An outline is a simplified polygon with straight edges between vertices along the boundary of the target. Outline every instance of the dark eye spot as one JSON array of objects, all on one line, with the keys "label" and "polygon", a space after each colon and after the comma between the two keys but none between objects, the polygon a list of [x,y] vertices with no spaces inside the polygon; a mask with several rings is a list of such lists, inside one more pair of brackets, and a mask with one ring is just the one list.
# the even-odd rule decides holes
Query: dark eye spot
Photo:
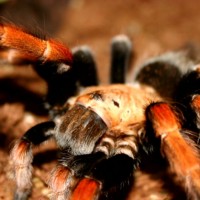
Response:
[{"label": "dark eye spot", "polygon": [[95,92],[94,92],[90,94],[92,100],[93,99],[103,101],[103,97],[101,93],[97,91]]},{"label": "dark eye spot", "polygon": [[117,107],[119,107],[119,103],[117,101],[113,100],[112,100],[114,105]]}]

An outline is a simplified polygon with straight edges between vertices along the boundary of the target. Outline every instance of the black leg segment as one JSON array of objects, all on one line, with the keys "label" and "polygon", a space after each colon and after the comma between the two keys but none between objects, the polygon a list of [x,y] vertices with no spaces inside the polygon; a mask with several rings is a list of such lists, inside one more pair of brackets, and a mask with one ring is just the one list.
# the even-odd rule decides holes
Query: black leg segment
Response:
[{"label": "black leg segment", "polygon": [[94,58],[91,51],[89,47],[85,46],[80,46],[82,47],[74,48],[73,53],[73,65],[74,71],[80,85],[81,86],[85,87],[89,86],[93,86],[98,85],[98,79],[96,65]]},{"label": "black leg segment", "polygon": [[55,122],[51,121],[46,121],[48,122],[45,122],[38,124],[27,131],[22,138],[22,140],[26,140],[26,141],[31,143],[35,145],[38,145],[43,142],[47,140],[52,136],[52,132],[55,127]]},{"label": "black leg segment", "polygon": [[72,67],[69,69],[64,70],[59,63],[54,63],[48,62],[42,65],[39,61],[34,67],[37,73],[46,81],[47,85],[47,90],[48,88],[47,94],[45,98],[45,108],[49,110],[56,106],[61,106],[65,103],[68,98],[75,95],[77,91],[77,84],[76,86],[77,79],[75,70]]},{"label": "black leg segment", "polygon": [[136,166],[137,162],[130,157],[124,154],[119,154],[107,159],[105,159],[95,165],[89,176],[90,176],[95,179],[100,181],[102,184],[102,192],[100,196],[100,200],[107,199],[120,200],[124,199],[127,193],[130,189],[130,187],[133,182],[133,172]]},{"label": "black leg segment", "polygon": [[[91,154],[74,156],[74,155],[64,152],[63,152],[60,160],[61,164],[70,169],[79,181],[75,187],[71,187],[72,199],[85,199],[89,200],[93,199],[106,200],[124,200],[130,189],[132,185],[133,181],[133,172],[137,165],[137,161],[124,154],[119,154],[109,158],[102,152],[98,152]],[[91,182],[93,186],[87,184]],[[89,195],[86,198],[85,193]],[[82,195],[79,194],[82,193]],[[79,196],[79,198],[76,197]]]},{"label": "black leg segment", "polygon": [[119,35],[121,36],[117,36],[112,40],[111,49],[111,67],[110,78],[111,83],[125,83],[126,73],[129,67],[132,55],[132,44],[128,37],[124,35]]}]

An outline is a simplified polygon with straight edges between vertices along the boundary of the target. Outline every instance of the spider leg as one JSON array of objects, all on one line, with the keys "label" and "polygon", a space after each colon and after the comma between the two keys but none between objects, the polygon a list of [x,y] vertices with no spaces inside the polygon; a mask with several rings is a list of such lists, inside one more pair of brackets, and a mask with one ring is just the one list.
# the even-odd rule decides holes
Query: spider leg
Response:
[{"label": "spider leg", "polygon": [[[118,154],[114,156],[109,158],[102,159],[93,166],[86,174],[85,178],[79,181],[79,182],[72,193],[71,200],[77,200],[81,198],[79,197],[83,197],[80,199],[86,200],[101,199],[110,199],[108,200],[115,199],[124,199],[127,192],[130,188],[130,186],[133,180],[133,171],[135,167],[135,163],[133,159],[125,154]],[[86,195],[84,193],[85,190],[89,192],[93,191],[91,193],[95,195],[91,195],[90,199],[88,199]],[[91,185],[90,189],[87,185],[88,181]],[[91,189],[93,188],[94,190]]]},{"label": "spider leg", "polygon": [[63,112],[63,106],[69,97],[74,96],[80,91],[79,86],[85,87],[89,86],[98,85],[98,80],[95,62],[91,51],[88,47],[84,46],[85,47],[80,47],[74,48],[73,53],[73,64],[71,70],[58,70],[58,66],[57,63],[48,62],[46,63],[39,63],[34,66],[37,72],[46,82],[48,86],[48,91],[45,100],[45,106],[50,112],[50,114],[53,118]]},{"label": "spider leg", "polygon": [[35,72],[36,71],[39,75],[42,79],[44,79],[47,84],[47,93],[45,97],[45,103],[44,105],[47,110],[49,110],[51,116],[54,117],[57,115],[57,111],[59,113],[68,98],[75,95],[77,91],[77,85],[76,87],[77,78],[74,72],[73,67],[69,70],[65,70],[58,72],[58,67],[57,63],[49,62],[48,62],[41,64],[40,62],[34,65]]},{"label": "spider leg", "polygon": [[182,77],[178,86],[175,93],[175,100],[179,102],[179,105],[178,105],[184,114],[184,116],[186,119],[185,127],[184,128],[188,129],[194,132],[194,134],[189,134],[185,133],[198,145],[199,145],[200,133],[199,135],[200,127],[200,89],[199,91],[200,85],[200,75],[199,77],[200,71],[200,66],[198,65],[197,65]]},{"label": "spider leg", "polygon": [[77,77],[78,82],[80,86],[85,87],[98,85],[98,79],[96,65],[94,57],[89,47],[85,46],[80,46],[82,47],[76,47],[72,50],[73,54],[73,66],[74,72]]},{"label": "spider leg", "polygon": [[129,38],[124,35],[120,35],[113,38],[111,46],[111,65],[110,69],[111,69],[110,75],[111,83],[125,83],[126,79],[126,73],[129,68],[130,63],[132,55],[132,44]]},{"label": "spider leg", "polygon": [[62,156],[61,164],[56,170],[51,179],[50,185],[55,194],[55,198],[64,200],[65,199],[76,200],[80,199],[84,200],[109,199],[120,199],[120,200],[124,199],[131,184],[133,180],[133,171],[135,167],[134,160],[130,157],[124,154],[119,154],[109,158],[102,152],[95,152],[97,153],[83,155],[73,156],[68,155]]},{"label": "spider leg", "polygon": [[200,161],[199,156],[197,150],[193,144],[184,139],[181,133],[181,124],[173,109],[166,103],[156,103],[151,105],[147,108],[146,115],[147,113],[147,118],[151,124],[153,128],[155,136],[161,140],[161,152],[168,161],[172,170],[173,170],[184,183],[186,189],[191,197],[196,200],[200,198]]},{"label": "spider leg", "polygon": [[[190,86],[195,88],[195,84],[193,84],[188,81],[184,86],[179,83],[183,76],[185,74],[192,69],[194,65],[198,64],[200,62],[199,55],[199,50],[192,46],[185,46],[187,47],[177,50],[179,51],[174,51],[168,52],[152,58],[148,60],[144,64],[137,68],[134,74],[134,80],[142,84],[153,87],[162,97],[170,98],[174,98],[174,94],[176,96],[181,93],[186,93],[181,91],[183,91]],[[184,90],[179,89],[175,89],[180,87]]]},{"label": "spider leg", "polygon": [[[67,151],[63,151],[62,153],[61,151],[60,163],[55,169],[52,174],[49,183],[50,187],[52,190],[53,195],[53,199],[60,199],[58,200],[72,199],[71,194],[75,192],[74,191],[77,186],[77,185],[82,178],[84,178],[84,175],[88,173],[95,164],[104,158],[105,158],[105,154],[99,152],[97,153],[92,154],[80,155],[75,156],[70,153]],[[88,200],[93,199],[95,199],[95,197],[100,189],[100,185],[97,181],[93,180],[87,182],[88,184],[84,185],[84,191],[81,198],[82,200],[83,198],[84,200],[83,195],[86,195]],[[77,198],[76,196],[75,199]]]},{"label": "spider leg", "polygon": [[[20,52],[28,61],[30,56],[32,62],[33,60],[37,61],[40,60],[40,62],[56,62],[63,63],[67,65],[71,65],[72,61],[72,55],[69,49],[60,43],[50,39],[49,40],[41,39],[33,35],[28,33],[23,30],[11,25],[8,25],[0,24],[0,43],[1,47],[2,47],[10,49],[14,49]],[[9,57],[11,62],[12,62],[12,57],[14,61],[17,56],[11,52],[11,54],[7,56]]]},{"label": "spider leg", "polygon": [[[7,61],[13,64],[20,64],[24,63],[33,64],[35,69],[42,78],[44,78],[48,85],[48,93],[46,99],[47,103],[44,105],[49,109],[57,103],[59,105],[63,105],[67,98],[75,94],[76,92],[76,78],[74,74],[70,69],[73,61],[73,56],[69,49],[62,44],[54,40],[50,39],[42,39],[38,37],[24,31],[24,30],[11,25],[0,24],[0,57],[3,58],[3,62]],[[69,74],[67,73],[69,69]]]},{"label": "spider leg", "polygon": [[21,139],[17,141],[14,147],[11,152],[11,159],[13,163],[15,175],[16,184],[17,186],[14,198],[16,200],[26,200],[28,197],[31,191],[31,187],[32,185],[31,181],[32,175],[32,168],[31,164],[33,159],[32,150],[32,145],[38,145],[44,141],[48,140],[52,135],[55,124],[53,121],[49,121],[37,125],[28,130],[22,137]]}]

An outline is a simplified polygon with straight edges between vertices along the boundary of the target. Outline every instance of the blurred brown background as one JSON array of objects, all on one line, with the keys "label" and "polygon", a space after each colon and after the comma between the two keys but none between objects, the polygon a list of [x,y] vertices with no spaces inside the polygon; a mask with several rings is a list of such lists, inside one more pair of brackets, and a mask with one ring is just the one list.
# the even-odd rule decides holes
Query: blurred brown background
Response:
[{"label": "blurred brown background", "polygon": [[[147,58],[162,52],[178,48],[188,43],[194,43],[198,45],[200,42],[200,1],[196,0],[110,0],[104,1],[100,0],[6,0],[0,0],[0,18],[3,23],[13,23],[24,27],[34,33],[53,37],[63,42],[71,48],[78,45],[87,44],[93,49],[97,60],[99,75],[102,83],[107,83],[109,75],[109,58],[110,49],[109,45],[112,37],[118,34],[126,34],[132,39],[136,57],[134,61],[134,66],[138,65]],[[41,108],[41,99],[46,90],[46,85],[35,73],[30,66],[12,66],[2,64],[0,68],[0,168],[0,199],[10,200],[15,186],[11,180],[13,176],[10,169],[9,156],[9,150],[13,140],[23,134],[23,132],[33,125],[46,119],[46,115],[36,111]],[[155,167],[150,173],[137,171],[136,176],[136,181],[135,186],[129,198],[139,200],[185,199],[184,194],[170,181],[164,165],[155,162]],[[53,154],[55,148],[53,143],[46,147],[35,150],[37,155],[34,164],[35,169],[34,176],[34,192],[31,199],[48,199],[49,191],[46,184],[48,171],[52,169],[55,164],[53,159],[48,160],[48,153]]]}]

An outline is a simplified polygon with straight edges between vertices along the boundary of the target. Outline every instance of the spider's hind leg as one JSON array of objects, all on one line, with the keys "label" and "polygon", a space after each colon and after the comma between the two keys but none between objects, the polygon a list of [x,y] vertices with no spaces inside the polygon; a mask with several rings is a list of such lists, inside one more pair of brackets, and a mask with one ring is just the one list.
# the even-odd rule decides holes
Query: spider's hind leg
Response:
[{"label": "spider's hind leg", "polygon": [[172,170],[183,183],[187,191],[192,198],[192,199],[196,200],[200,199],[200,160],[199,155],[195,146],[191,141],[185,139],[182,134],[181,126],[180,117],[177,116],[176,112],[169,104],[165,103],[154,103],[149,106],[146,111],[148,123],[152,126],[155,137],[160,139],[161,145],[161,153],[167,160]]},{"label": "spider's hind leg", "polygon": [[85,46],[81,46],[79,47],[75,47],[73,50],[73,65],[75,76],[77,77],[78,83],[79,85],[83,87],[94,86],[98,85],[98,78],[95,60],[92,52],[89,47]]},{"label": "spider's hind leg", "polygon": [[196,64],[200,62],[199,54],[199,50],[192,46],[188,46],[176,51],[174,51],[168,52],[152,58],[148,60],[141,66],[137,68],[135,74],[134,81],[139,82],[140,84],[149,86],[153,88],[157,91],[159,95],[168,99],[173,98],[176,93],[176,89],[183,75],[189,70]]},{"label": "spider's hind leg", "polygon": [[125,83],[126,81],[126,74],[129,69],[131,62],[132,56],[132,43],[128,37],[124,35],[119,35],[115,37],[114,37],[112,41],[111,48],[111,58],[110,77],[110,82],[113,83]]},{"label": "spider's hind leg", "polygon": [[184,128],[188,129],[194,132],[194,134],[187,135],[190,136],[188,137],[192,136],[191,139],[195,142],[196,142],[200,149],[200,133],[199,135],[200,129],[200,65],[198,65],[193,67],[189,72],[184,75],[180,81],[175,93],[175,100],[180,103],[178,105],[184,114],[185,119],[186,123],[184,124]]}]

